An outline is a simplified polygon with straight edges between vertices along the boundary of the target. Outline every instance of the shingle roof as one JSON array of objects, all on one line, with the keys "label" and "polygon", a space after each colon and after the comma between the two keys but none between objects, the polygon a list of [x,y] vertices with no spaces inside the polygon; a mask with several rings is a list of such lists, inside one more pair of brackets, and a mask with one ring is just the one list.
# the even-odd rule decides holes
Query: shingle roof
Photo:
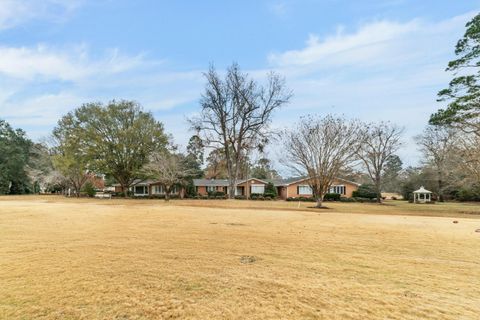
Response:
[{"label": "shingle roof", "polygon": [[[294,177],[283,179],[277,180],[273,180],[269,182],[275,183],[273,184],[276,186],[286,186],[296,182],[299,182],[303,180],[309,178],[304,176],[303,176],[301,177]],[[339,178],[337,177],[336,179],[341,181],[359,186],[361,184],[341,178]]]},{"label": "shingle roof", "polygon": [[193,182],[195,186],[228,186],[228,180],[224,179],[193,179]]}]

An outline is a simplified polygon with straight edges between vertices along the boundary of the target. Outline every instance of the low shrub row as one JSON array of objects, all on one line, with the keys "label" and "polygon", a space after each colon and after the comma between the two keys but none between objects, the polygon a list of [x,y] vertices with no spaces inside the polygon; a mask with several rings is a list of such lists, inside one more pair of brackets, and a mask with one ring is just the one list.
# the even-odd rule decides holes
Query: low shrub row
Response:
[{"label": "low shrub row", "polygon": [[315,202],[316,200],[314,198],[310,197],[289,197],[285,199],[287,200],[285,201],[293,201],[310,202]]},{"label": "low shrub row", "polygon": [[215,195],[215,193],[211,193],[213,194],[205,195],[197,195],[193,197],[193,199],[208,200],[224,200],[229,198],[225,195]]}]

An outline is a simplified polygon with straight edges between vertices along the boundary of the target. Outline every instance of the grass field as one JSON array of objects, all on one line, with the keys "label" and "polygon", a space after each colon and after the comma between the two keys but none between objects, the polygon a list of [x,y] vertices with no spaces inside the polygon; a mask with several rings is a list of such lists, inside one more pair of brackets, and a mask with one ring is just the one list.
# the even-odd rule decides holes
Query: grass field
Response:
[{"label": "grass field", "polygon": [[389,202],[385,205],[344,203],[329,204],[330,210],[309,209],[312,203],[228,201],[172,201],[168,204],[158,200],[96,200],[33,196],[29,197],[0,197],[0,319],[315,319],[480,319],[480,232],[480,206],[472,204],[413,205],[403,202]]}]

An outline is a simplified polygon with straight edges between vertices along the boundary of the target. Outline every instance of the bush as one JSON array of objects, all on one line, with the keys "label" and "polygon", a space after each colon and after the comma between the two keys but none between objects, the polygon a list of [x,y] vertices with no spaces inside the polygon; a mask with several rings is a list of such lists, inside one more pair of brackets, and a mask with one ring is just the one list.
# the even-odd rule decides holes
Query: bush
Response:
[{"label": "bush", "polygon": [[88,181],[84,186],[82,191],[89,197],[94,197],[96,193],[95,187],[94,186],[92,182]]},{"label": "bush", "polygon": [[324,201],[340,201],[341,195],[336,193],[328,193],[324,195]]},{"label": "bush", "polygon": [[352,196],[354,198],[363,198],[370,199],[377,198],[377,194],[373,185],[369,184],[364,184],[360,186],[359,187],[356,191],[353,191]]},{"label": "bush", "polygon": [[269,195],[272,198],[277,198],[278,194],[277,192],[277,188],[275,187],[273,183],[270,182],[266,185],[264,193],[265,195]]},{"label": "bush", "polygon": [[277,193],[267,192],[265,192],[264,195],[265,198],[276,199],[277,197]]},{"label": "bush", "polygon": [[364,203],[371,203],[376,202],[376,198],[372,198],[358,197],[354,197],[352,198],[355,202]]},{"label": "bush", "polygon": [[285,200],[288,201],[293,201],[310,202],[316,202],[316,200],[312,197],[289,197]]},{"label": "bush", "polygon": [[236,197],[235,195],[235,199],[240,200],[246,200],[246,196],[241,195],[237,195]]},{"label": "bush", "polygon": [[147,198],[152,199],[164,199],[165,197],[165,195],[155,194],[153,195],[151,195]]},{"label": "bush", "polygon": [[355,202],[357,201],[353,198],[351,198],[341,197],[340,200],[340,202]]},{"label": "bush", "polygon": [[457,200],[462,201],[480,201],[480,186],[474,186],[470,188],[462,188],[457,192],[456,196]]}]

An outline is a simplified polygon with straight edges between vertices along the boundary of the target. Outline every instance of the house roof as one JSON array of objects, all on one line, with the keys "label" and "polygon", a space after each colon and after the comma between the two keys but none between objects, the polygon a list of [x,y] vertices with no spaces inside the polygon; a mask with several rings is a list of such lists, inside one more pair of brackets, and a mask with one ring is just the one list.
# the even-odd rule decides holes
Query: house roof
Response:
[{"label": "house roof", "polygon": [[237,182],[237,184],[241,184],[251,180],[254,180],[262,182],[266,184],[267,184],[270,182],[262,179],[256,178],[250,178],[248,179],[244,179]]},{"label": "house roof", "polygon": [[228,180],[224,179],[193,179],[193,182],[195,186],[228,186]]},{"label": "house roof", "polygon": [[[274,180],[270,181],[273,182],[275,186],[286,186],[303,181],[309,179],[309,177],[308,177],[302,176],[304,177],[294,177],[278,180]],[[351,181],[341,178],[336,178],[336,180],[342,181],[346,183],[352,184],[358,186],[362,185],[361,184]]]},{"label": "house roof", "polygon": [[428,190],[427,190],[422,186],[421,185],[420,189],[417,190],[412,193],[419,194],[431,194],[432,192]]},{"label": "house roof", "polygon": [[[131,186],[147,186],[151,184],[157,182],[154,180],[148,179],[144,180],[140,179],[136,179],[132,182]],[[120,183],[116,183],[111,186],[121,186]]]}]

